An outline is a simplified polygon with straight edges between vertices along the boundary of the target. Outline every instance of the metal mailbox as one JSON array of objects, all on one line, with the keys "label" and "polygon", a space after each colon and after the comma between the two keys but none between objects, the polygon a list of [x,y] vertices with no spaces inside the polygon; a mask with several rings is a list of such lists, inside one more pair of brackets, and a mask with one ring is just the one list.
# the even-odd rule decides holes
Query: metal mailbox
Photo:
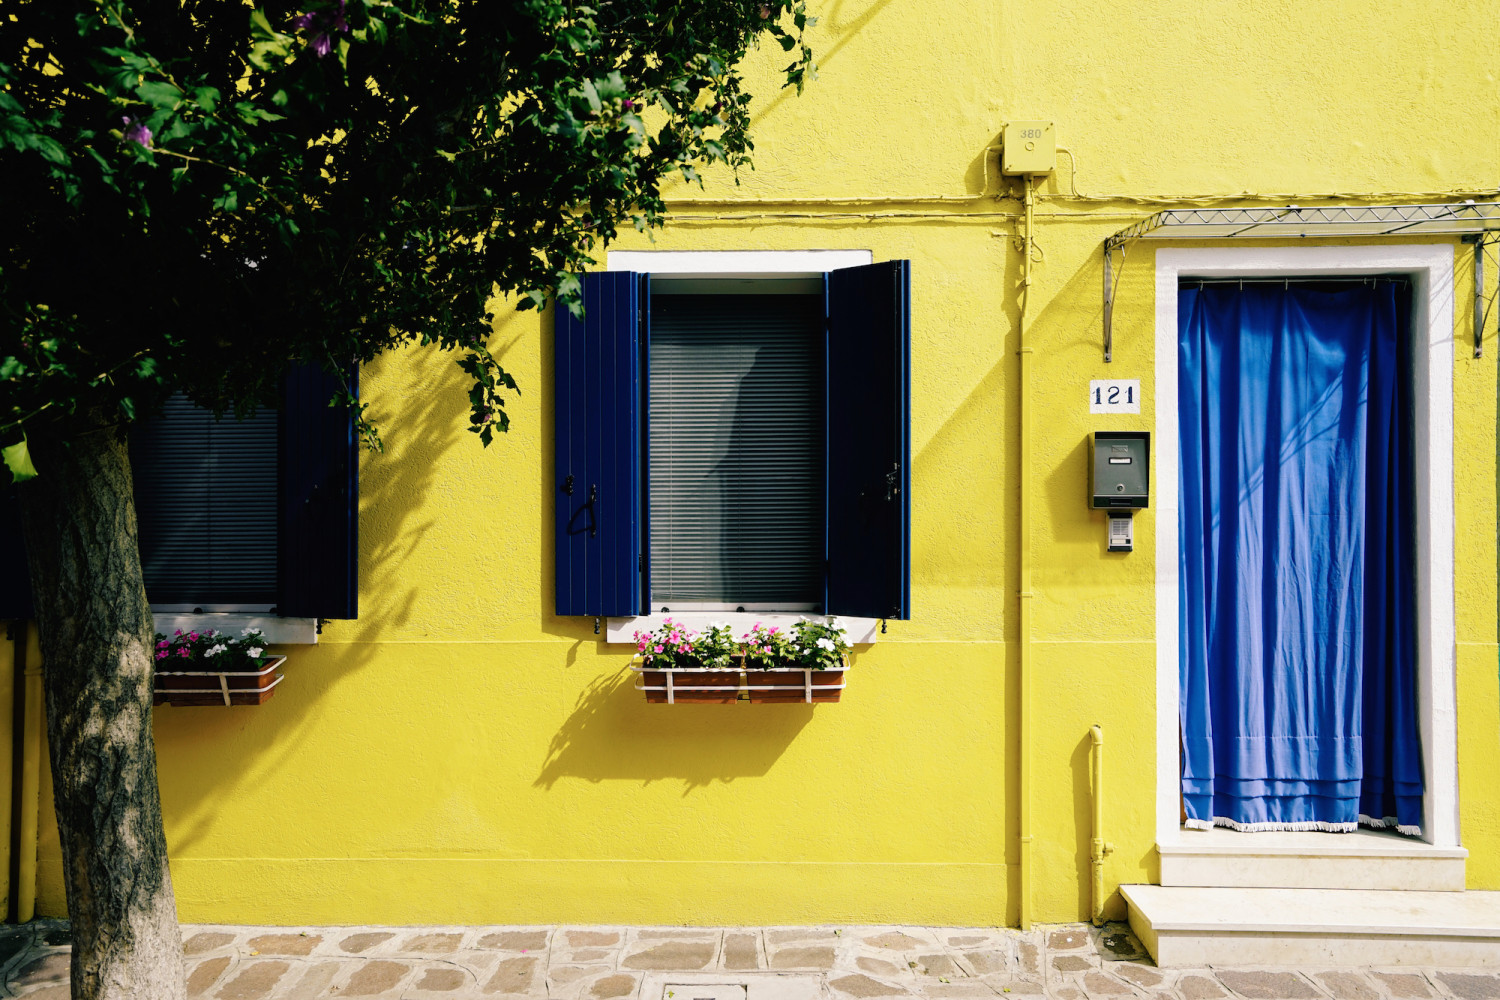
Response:
[{"label": "metal mailbox", "polygon": [[1091,434],[1089,495],[1091,508],[1113,510],[1135,510],[1148,508],[1149,502],[1149,431],[1096,431]]}]

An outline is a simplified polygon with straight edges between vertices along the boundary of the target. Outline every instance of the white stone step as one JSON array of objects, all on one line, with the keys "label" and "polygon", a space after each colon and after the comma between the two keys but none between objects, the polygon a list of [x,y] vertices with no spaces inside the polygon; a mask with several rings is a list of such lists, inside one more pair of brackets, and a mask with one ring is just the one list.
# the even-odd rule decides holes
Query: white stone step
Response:
[{"label": "white stone step", "polygon": [[1364,829],[1349,833],[1287,832],[1244,833],[1222,828],[1207,830],[1179,830],[1173,839],[1158,844],[1162,886],[1427,890],[1461,891],[1465,884],[1466,849],[1460,847],[1440,848],[1395,832]]},{"label": "white stone step", "polygon": [[1219,888],[1124,885],[1120,889],[1127,902],[1131,927],[1161,967],[1274,965],[1299,967],[1382,966],[1500,966],[1500,892],[1467,892],[1281,888]]}]

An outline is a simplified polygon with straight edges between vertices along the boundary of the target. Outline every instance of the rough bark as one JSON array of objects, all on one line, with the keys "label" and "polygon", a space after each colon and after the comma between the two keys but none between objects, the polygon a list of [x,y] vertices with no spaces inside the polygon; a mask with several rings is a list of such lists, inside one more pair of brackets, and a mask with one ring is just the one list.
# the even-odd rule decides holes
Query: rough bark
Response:
[{"label": "rough bark", "polygon": [[131,476],[125,444],[118,429],[89,429],[39,428],[30,441],[39,476],[21,486],[22,517],[41,639],[50,759],[73,939],[72,996],[77,1000],[181,1000],[185,994],[182,948],[162,822],[152,729],[153,627],[141,571]]}]

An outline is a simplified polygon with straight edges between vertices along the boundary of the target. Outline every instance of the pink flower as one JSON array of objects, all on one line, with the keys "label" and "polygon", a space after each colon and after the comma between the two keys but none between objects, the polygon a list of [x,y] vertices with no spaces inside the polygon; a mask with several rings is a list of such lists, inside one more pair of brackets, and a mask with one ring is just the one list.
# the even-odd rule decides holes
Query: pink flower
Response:
[{"label": "pink flower", "polygon": [[661,653],[664,651],[662,645],[658,645],[653,648],[656,653]]},{"label": "pink flower", "polygon": [[179,656],[183,658],[188,658],[190,655],[189,649],[183,648],[178,651]]},{"label": "pink flower", "polygon": [[161,640],[156,643],[156,648],[160,649],[167,648],[169,644],[167,640]]},{"label": "pink flower", "polygon": [[159,650],[155,655],[155,659],[160,660],[165,659],[168,655],[167,651],[163,650]]},{"label": "pink flower", "polygon": [[199,638],[199,634],[196,632],[191,632],[188,637],[190,641],[197,641]]},{"label": "pink flower", "polygon": [[181,636],[184,634],[182,630],[178,629],[173,633],[177,636]]}]

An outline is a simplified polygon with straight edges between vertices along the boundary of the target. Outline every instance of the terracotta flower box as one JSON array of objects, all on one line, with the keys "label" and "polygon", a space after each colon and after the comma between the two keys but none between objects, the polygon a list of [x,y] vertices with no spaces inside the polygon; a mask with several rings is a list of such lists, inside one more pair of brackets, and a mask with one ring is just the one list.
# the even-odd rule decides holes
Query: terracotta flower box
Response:
[{"label": "terracotta flower box", "polygon": [[653,670],[646,668],[641,670],[642,682],[639,688],[645,691],[648,703],[657,704],[677,703],[728,704],[737,700],[741,684],[741,673],[737,670],[707,670],[699,668],[679,668],[667,670]]},{"label": "terracotta flower box", "polygon": [[284,676],[276,671],[286,660],[286,656],[276,656],[255,669],[208,671],[197,669],[180,670],[158,669],[155,675],[153,704],[158,705],[209,706],[258,705],[268,700]]},{"label": "terracotta flower box", "polygon": [[755,703],[831,703],[839,701],[844,685],[844,670],[810,670],[791,668],[771,670],[752,670],[746,672],[746,684],[750,702]]}]

